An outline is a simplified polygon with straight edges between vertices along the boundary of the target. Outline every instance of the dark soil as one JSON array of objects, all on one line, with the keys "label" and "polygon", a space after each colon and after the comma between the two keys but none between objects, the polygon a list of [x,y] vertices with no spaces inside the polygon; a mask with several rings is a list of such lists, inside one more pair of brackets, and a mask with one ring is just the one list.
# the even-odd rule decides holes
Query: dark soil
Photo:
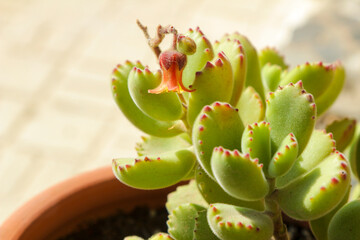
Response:
[{"label": "dark soil", "polygon": [[[167,227],[166,223],[168,214],[165,208],[157,209],[150,209],[146,207],[138,207],[129,213],[119,212],[112,216],[92,222],[90,222],[83,226],[80,226],[77,231],[57,240],[121,240],[125,237],[131,235],[136,235],[146,239],[158,232],[167,232]],[[292,240],[315,240],[309,229],[300,227],[292,224],[286,226]]]}]

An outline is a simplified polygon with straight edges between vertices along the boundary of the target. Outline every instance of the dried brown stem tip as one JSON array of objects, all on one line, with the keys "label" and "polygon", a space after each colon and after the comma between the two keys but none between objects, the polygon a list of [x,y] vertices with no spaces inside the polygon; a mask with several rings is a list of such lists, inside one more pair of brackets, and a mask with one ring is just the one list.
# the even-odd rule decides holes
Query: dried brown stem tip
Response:
[{"label": "dried brown stem tip", "polygon": [[168,26],[164,27],[160,25],[157,28],[157,32],[155,37],[153,38],[150,37],[146,26],[144,26],[138,19],[136,20],[137,24],[143,32],[148,42],[148,44],[155,54],[158,59],[160,54],[161,54],[161,50],[159,46],[166,34],[172,34],[174,35],[172,48],[176,50],[176,46],[178,34],[176,29],[172,26]]}]

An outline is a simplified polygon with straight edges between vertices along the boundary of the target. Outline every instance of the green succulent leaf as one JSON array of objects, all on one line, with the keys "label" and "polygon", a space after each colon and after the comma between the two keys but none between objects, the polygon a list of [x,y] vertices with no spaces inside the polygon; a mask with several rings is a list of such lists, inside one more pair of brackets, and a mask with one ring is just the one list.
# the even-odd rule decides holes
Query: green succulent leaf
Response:
[{"label": "green succulent leaf", "polygon": [[134,67],[131,71],[128,78],[128,85],[130,94],[136,105],[146,114],[152,118],[163,121],[171,121],[180,119],[183,113],[183,108],[181,102],[179,98],[175,92],[169,92],[158,94],[148,93],[148,90],[154,89],[160,84],[161,80],[161,73],[160,71],[153,73],[147,68],[144,70]]},{"label": "green succulent leaf", "polygon": [[258,211],[246,208],[240,207],[219,203],[216,203],[209,206],[207,212],[207,216],[209,224],[214,233],[222,240],[235,240],[233,239],[242,240],[266,240],[270,239],[273,233],[273,224],[271,219],[266,215]]},{"label": "green succulent leaf", "polygon": [[221,187],[230,195],[241,200],[252,201],[259,200],[265,197],[269,190],[269,187],[265,176],[262,170],[263,164],[259,164],[259,160],[250,158],[249,154],[241,154],[238,150],[230,151],[221,147],[215,147],[211,159],[211,166],[214,176]]},{"label": "green succulent leaf", "polygon": [[196,162],[196,158],[193,152],[189,150],[183,149],[158,155],[146,157],[140,157],[135,159],[129,158],[113,159],[113,171],[115,175],[121,182],[134,188],[143,189],[156,189],[168,187],[182,180],[192,169]]},{"label": "green succulent leaf", "polygon": [[271,157],[270,134],[270,130],[269,123],[262,121],[264,122],[251,124],[246,127],[242,136],[242,153],[249,154],[252,159],[258,159],[259,163],[263,164],[263,169],[265,174],[267,174],[267,171]]},{"label": "green succulent leaf", "polygon": [[197,187],[197,183],[193,180],[188,183],[188,184],[177,187],[176,191],[172,192],[173,193],[168,194],[166,205],[167,211],[170,213],[176,208],[181,205],[187,203],[192,203],[196,204],[200,206],[206,207],[209,205],[208,204],[204,199],[199,191]]},{"label": "green succulent leaf", "polygon": [[240,41],[240,42],[244,49],[246,62],[247,62],[246,67],[245,87],[252,86],[260,96],[262,100],[265,99],[264,90],[262,83],[260,71],[260,66],[258,57],[257,52],[255,48],[249,40],[244,36],[238,33],[234,33],[234,34],[224,36],[224,39],[237,40]]},{"label": "green succulent leaf", "polygon": [[288,67],[284,60],[284,57],[280,55],[278,51],[274,48],[267,47],[263,49],[262,49],[259,54],[259,60],[261,68],[268,64],[273,65],[278,65],[282,70],[286,70]]},{"label": "green succulent leaf", "polygon": [[266,65],[262,67],[261,72],[262,79],[264,87],[266,92],[275,91],[278,87],[280,83],[281,78],[283,73],[281,67],[277,65],[273,65],[267,64]]},{"label": "green succulent leaf", "polygon": [[268,172],[269,176],[273,178],[281,176],[288,172],[290,170],[298,156],[298,145],[297,141],[295,137],[291,132],[283,141],[279,148],[272,158],[269,165]]},{"label": "green succulent leaf", "polygon": [[128,236],[123,239],[125,240],[145,240],[143,238],[136,236]]},{"label": "green succulent leaf", "polygon": [[271,128],[272,152],[273,153],[278,149],[284,139],[289,133],[293,133],[295,135],[299,145],[299,155],[304,150],[309,140],[315,124],[316,112],[316,106],[313,102],[313,98],[311,94],[307,94],[305,90],[302,87],[302,82],[300,81],[295,84],[291,83],[273,93],[269,93],[269,97],[266,101],[267,105],[266,112],[266,119],[270,124]]},{"label": "green succulent leaf", "polygon": [[148,240],[174,240],[170,235],[166,233],[160,233],[162,232],[158,233],[157,233],[150,237]]},{"label": "green succulent leaf", "polygon": [[241,119],[245,126],[246,126],[255,122],[263,121],[265,112],[264,105],[259,95],[254,89],[253,87],[249,86],[244,91],[241,96],[236,108],[239,109],[239,114]]},{"label": "green succulent leaf", "polygon": [[326,131],[332,133],[335,141],[336,141],[337,149],[340,151],[344,151],[345,149],[350,143],[353,138],[355,133],[356,121],[355,119],[351,119],[345,118],[340,120],[336,120],[326,127]]},{"label": "green succulent leaf", "polygon": [[261,211],[265,210],[264,209],[264,200],[252,201],[244,201],[233,197],[226,193],[221,187],[218,183],[208,176],[204,170],[199,165],[196,169],[196,180],[197,186],[204,199],[210,204],[213,203],[224,203],[238,206],[245,207]]},{"label": "green succulent leaf", "polygon": [[213,178],[213,174],[211,169],[210,162],[214,147],[221,145],[229,149],[240,149],[241,143],[241,136],[244,129],[238,113],[230,104],[226,103],[215,102],[210,106],[208,105],[204,107],[194,123],[192,136],[193,140],[194,149],[198,160],[203,169]]},{"label": "green succulent leaf", "polygon": [[196,219],[195,217],[195,222],[194,235],[193,240],[220,240],[212,231],[207,220],[207,211],[199,211],[198,214],[199,215]]},{"label": "green succulent leaf", "polygon": [[189,86],[189,85],[193,84],[195,77],[195,73],[203,69],[206,63],[214,58],[214,52],[212,46],[210,42],[204,35],[202,31],[197,27],[196,30],[189,29],[189,31],[184,35],[194,40],[196,47],[196,53],[187,56],[187,64],[184,69],[182,77],[183,77],[183,82],[185,86]]},{"label": "green succulent leaf", "polygon": [[191,145],[191,140],[188,134],[184,133],[170,138],[163,138],[151,136],[144,136],[140,138],[142,138],[142,142],[136,144],[136,150],[139,156],[148,155],[154,155],[170,151],[178,150],[190,147]]},{"label": "green succulent leaf", "polygon": [[227,102],[230,100],[233,89],[233,75],[230,61],[227,58],[224,53],[219,53],[217,59],[212,63],[208,62],[202,70],[201,72],[197,72],[195,80],[191,88],[196,90],[190,93],[189,99],[188,110],[188,115],[187,115],[189,124],[192,125],[195,119],[201,110],[205,105],[213,103],[215,101],[222,101]]},{"label": "green succulent leaf", "polygon": [[[176,240],[195,240],[195,234],[198,236],[203,236],[207,234],[212,234],[213,236],[209,235],[207,239],[216,239],[212,233],[207,223],[206,218],[200,215],[206,214],[206,208],[192,203],[188,203],[179,206],[171,212],[169,216],[169,220],[167,221],[168,229],[169,234]],[[199,238],[199,240],[207,240],[204,238]],[[196,230],[201,232],[195,233],[194,230]],[[198,225],[201,224],[201,227]]]},{"label": "green succulent leaf", "polygon": [[351,193],[350,198],[351,202],[353,200],[360,199],[360,184],[358,184],[360,183],[356,184]]},{"label": "green succulent leaf", "polygon": [[316,99],[324,93],[326,89],[330,86],[332,81],[333,81],[334,73],[332,65],[325,66],[321,62],[317,63],[306,63],[302,65],[299,65],[290,71],[285,75],[280,84],[282,87],[290,83],[295,83],[301,80],[303,82],[305,90],[313,95],[315,99]]},{"label": "green succulent leaf", "polygon": [[330,212],[332,210],[339,204],[344,197],[350,184],[350,170],[347,165],[347,161],[343,154],[336,151],[323,160],[323,161],[308,173],[301,178],[299,178],[277,192],[278,201],[281,208],[288,216],[298,220],[311,220],[319,218]]},{"label": "green succulent leaf", "polygon": [[329,225],[328,234],[330,240],[358,240],[360,235],[360,199],[348,203],[341,208],[333,217]]},{"label": "green succulent leaf", "polygon": [[343,66],[342,66],[340,62],[335,62],[332,66],[334,72],[334,76],[329,86],[328,86],[323,94],[315,99],[317,107],[317,112],[318,116],[319,116],[325,112],[335,101],[339,95],[344,85],[345,79],[345,70]]},{"label": "green succulent leaf", "polygon": [[327,157],[331,152],[335,151],[335,142],[333,138],[331,133],[326,133],[325,131],[315,130],[312,134],[307,146],[299,158],[295,162],[289,172],[288,172],[283,176],[276,178],[276,184],[277,188],[281,188],[285,186],[298,178],[299,178],[313,169]]},{"label": "green succulent leaf", "polygon": [[232,96],[229,102],[230,104],[235,106],[239,100],[244,87],[245,82],[246,70],[246,60],[244,56],[244,51],[241,44],[239,40],[222,39],[222,42],[217,41],[214,45],[215,52],[218,53],[224,52],[229,59],[231,63],[233,74],[234,84]]},{"label": "green succulent leaf", "polygon": [[112,77],[112,90],[114,99],[116,103],[123,113],[128,119],[131,123],[142,131],[148,134],[160,137],[171,137],[179,134],[184,132],[184,127],[182,121],[159,121],[154,119],[150,117],[137,107],[130,95],[128,88],[128,77],[130,72],[133,67],[143,68],[142,64],[138,62],[134,64],[134,63],[128,61],[123,65],[119,65],[114,69]]},{"label": "green succulent leaf", "polygon": [[360,124],[357,124],[354,136],[352,141],[349,147],[349,159],[352,171],[356,177],[360,180]]},{"label": "green succulent leaf", "polygon": [[328,240],[328,227],[330,222],[332,218],[340,208],[346,204],[348,200],[350,191],[350,188],[349,188],[343,199],[336,207],[336,208],[324,216],[320,218],[310,221],[309,222],[312,233],[313,233],[317,240]]}]

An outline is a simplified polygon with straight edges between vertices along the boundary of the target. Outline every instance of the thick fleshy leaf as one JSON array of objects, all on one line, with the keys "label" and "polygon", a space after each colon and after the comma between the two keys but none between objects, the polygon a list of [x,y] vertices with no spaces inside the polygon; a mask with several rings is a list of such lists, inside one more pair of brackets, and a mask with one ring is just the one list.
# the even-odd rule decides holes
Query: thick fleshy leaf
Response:
[{"label": "thick fleshy leaf", "polygon": [[328,232],[329,240],[358,240],[360,235],[360,199],[348,203],[339,210],[334,216],[330,222]]},{"label": "thick fleshy leaf", "polygon": [[161,94],[157,94],[149,93],[148,90],[154,89],[160,84],[161,80],[161,73],[159,72],[153,73],[147,68],[144,70],[134,67],[130,73],[128,79],[128,85],[130,94],[135,103],[144,113],[153,118],[158,120],[165,121],[171,121],[180,119],[183,113],[183,109],[181,102],[179,98],[175,92],[165,92]]},{"label": "thick fleshy leaf", "polygon": [[246,70],[246,74],[245,87],[252,86],[260,96],[263,101],[265,99],[264,90],[262,83],[260,71],[260,66],[258,57],[256,49],[254,47],[250,41],[244,36],[238,33],[234,33],[234,34],[224,36],[225,39],[229,38],[231,40],[236,39],[234,40],[239,40],[244,49],[246,62],[247,62]]},{"label": "thick fleshy leaf", "polygon": [[244,87],[245,82],[246,70],[246,60],[244,55],[244,51],[241,44],[239,40],[222,39],[220,42],[218,41],[214,44],[214,48],[216,53],[224,52],[229,59],[230,60],[233,72],[234,84],[232,96],[229,102],[232,105],[236,105],[240,97]]},{"label": "thick fleshy leaf", "polygon": [[359,183],[354,186],[350,196],[350,200],[352,201],[353,200],[360,199],[360,185]]},{"label": "thick fleshy leaf", "polygon": [[136,236],[128,236],[123,239],[125,240],[145,240],[143,238]]},{"label": "thick fleshy leaf", "polygon": [[192,125],[195,119],[203,107],[216,101],[221,101],[228,102],[231,98],[232,93],[233,89],[233,75],[230,61],[227,58],[224,53],[219,53],[217,59],[212,63],[208,62],[202,71],[196,73],[196,77],[191,89],[196,89],[195,91],[190,93],[189,99],[188,110],[188,115],[187,115],[189,124]]},{"label": "thick fleshy leaf", "polygon": [[[200,220],[202,227],[196,229],[199,231],[204,231],[196,234],[199,236],[203,236],[204,232],[208,234],[212,234],[213,236],[209,235],[208,239],[217,239],[212,233],[207,223],[206,218],[200,215],[206,214],[206,208],[192,203],[188,203],[179,206],[171,212],[169,216],[169,220],[167,221],[168,229],[169,234],[176,240],[191,240],[196,239],[194,231],[197,223],[198,225]],[[198,240],[206,240],[203,237]]]},{"label": "thick fleshy leaf", "polygon": [[171,213],[174,209],[183,204],[190,203],[196,204],[200,206],[207,207],[208,207],[208,204],[204,199],[198,189],[195,180],[191,180],[188,184],[177,187],[176,191],[172,192],[173,193],[168,194],[167,198],[166,207],[168,212]]},{"label": "thick fleshy leaf", "polygon": [[299,178],[316,167],[320,163],[332,152],[335,151],[335,142],[332,137],[331,133],[327,134],[325,131],[315,130],[312,134],[307,146],[299,158],[295,162],[290,171],[283,176],[276,179],[276,184],[277,188],[282,188],[296,179]]},{"label": "thick fleshy leaf", "polygon": [[342,153],[334,152],[326,158],[318,165],[308,173],[302,177],[294,181],[285,187],[279,190],[277,195],[279,204],[282,210],[289,216],[295,219],[302,220],[311,220],[319,218],[330,212],[332,210],[339,204],[345,195],[350,184],[350,170],[346,159]]},{"label": "thick fleshy leaf", "polygon": [[218,183],[208,176],[202,168],[199,165],[196,169],[196,180],[197,186],[200,192],[204,198],[209,204],[214,203],[224,203],[238,206],[245,207],[261,211],[265,210],[264,209],[264,200],[252,201],[244,201],[233,197],[228,194],[222,189]]},{"label": "thick fleshy leaf", "polygon": [[185,35],[193,39],[196,44],[196,53],[187,56],[187,64],[184,69],[183,74],[183,82],[186,87],[193,84],[195,77],[195,73],[203,69],[206,63],[214,58],[214,52],[212,46],[210,42],[204,35],[202,31],[198,27],[194,30],[190,29]]},{"label": "thick fleshy leaf", "polygon": [[174,240],[170,235],[166,233],[160,233],[162,232],[158,233],[157,233],[149,238],[148,240]]},{"label": "thick fleshy leaf", "polygon": [[199,215],[195,220],[194,236],[193,240],[220,240],[213,232],[210,227],[207,218],[207,211],[199,211],[198,214]]},{"label": "thick fleshy leaf", "polygon": [[179,150],[177,151],[164,153],[159,155],[144,157],[140,157],[135,159],[131,158],[122,158],[113,160],[113,171],[115,175],[121,182],[134,188],[143,189],[156,189],[168,187],[182,180],[192,169],[196,161],[194,153],[189,150]]},{"label": "thick fleshy leaf", "polygon": [[341,64],[340,62],[336,62],[332,65],[334,73],[334,77],[332,81],[323,94],[317,98],[315,100],[317,107],[317,112],[318,116],[319,116],[325,112],[335,101],[339,95],[344,85],[345,79],[345,72],[344,68]]},{"label": "thick fleshy leaf", "polygon": [[269,97],[266,101],[267,105],[266,112],[266,119],[270,124],[271,128],[272,152],[273,154],[277,150],[286,136],[290,133],[294,133],[299,145],[299,154],[302,153],[308,142],[315,125],[316,113],[316,106],[313,102],[313,98],[311,94],[307,94],[305,90],[302,87],[302,82],[300,81],[295,84],[291,83],[273,93],[269,93]]},{"label": "thick fleshy leaf", "polygon": [[215,147],[220,145],[229,149],[240,149],[241,145],[241,136],[244,128],[240,119],[238,112],[230,104],[226,103],[215,102],[210,106],[206,106],[204,107],[194,123],[192,136],[193,140],[194,149],[198,160],[203,169],[213,178],[213,175],[210,164],[211,156]]},{"label": "thick fleshy leaf", "polygon": [[250,159],[249,154],[241,154],[238,150],[230,151],[221,147],[215,147],[211,159],[211,166],[214,176],[221,187],[230,195],[236,198],[248,201],[252,201],[259,200],[265,197],[269,190],[268,184],[262,169],[263,164],[259,164],[258,159]]},{"label": "thick fleshy leaf", "polygon": [[239,207],[231,205],[218,203],[210,205],[207,211],[207,216],[209,224],[214,233],[222,240],[268,240],[272,236],[273,232],[273,224],[271,219],[266,215],[258,211],[246,208]]},{"label": "thick fleshy leaf", "polygon": [[186,148],[191,146],[191,140],[188,134],[184,133],[170,138],[163,138],[151,136],[144,136],[140,138],[142,138],[142,142],[136,144],[136,150],[139,156],[148,155],[155,155],[161,153],[182,149]]},{"label": "thick fleshy leaf", "polygon": [[260,97],[253,87],[250,86],[246,88],[242,94],[238,103],[235,107],[239,109],[239,114],[244,125],[246,126],[255,122],[263,121],[264,117],[265,111],[264,105]]},{"label": "thick fleshy leaf", "polygon": [[349,148],[349,159],[351,166],[352,171],[356,177],[360,180],[360,124],[357,124],[354,136]]},{"label": "thick fleshy leaf", "polygon": [[297,158],[298,154],[298,145],[297,141],[295,137],[291,132],[283,141],[279,148],[272,158],[269,165],[268,172],[269,176],[275,178],[283,175],[289,171]]},{"label": "thick fleshy leaf", "polygon": [[277,65],[272,65],[268,64],[264,66],[263,66],[261,70],[261,74],[264,87],[266,93],[270,92],[271,91],[275,91],[278,87],[280,83],[281,78],[283,73],[281,67]]},{"label": "thick fleshy leaf", "polygon": [[270,134],[270,130],[269,123],[262,121],[264,122],[251,124],[246,127],[242,136],[242,153],[249,154],[252,159],[258,159],[259,163],[263,164],[263,170],[266,175],[268,167],[271,157]]},{"label": "thick fleshy leaf", "polygon": [[142,131],[146,133],[154,136],[163,137],[171,137],[179,134],[185,131],[182,121],[159,121],[152,118],[147,115],[138,108],[131,97],[128,88],[128,76],[130,72],[133,67],[144,68],[138,61],[136,64],[128,61],[123,65],[118,65],[116,69],[114,69],[112,79],[112,90],[114,99],[116,103],[123,113],[128,119],[131,123]]},{"label": "thick fleshy leaf", "polygon": [[343,199],[336,207],[336,208],[324,216],[320,218],[310,221],[309,222],[311,230],[315,237],[319,240],[328,240],[328,230],[329,224],[331,220],[338,210],[347,203],[349,197],[350,189],[351,188],[349,188]]},{"label": "thick fleshy leaf", "polygon": [[356,124],[356,120],[352,119],[344,118],[344,119],[333,121],[330,125],[326,126],[326,131],[332,133],[335,141],[336,141],[336,146],[337,150],[342,151],[346,150],[345,149],[350,143],[354,136]]},{"label": "thick fleshy leaf", "polygon": [[333,80],[334,76],[333,65],[328,65],[326,66],[321,63],[306,63],[302,65],[299,65],[287,73],[281,81],[280,86],[284,86],[290,83],[295,83],[301,80],[303,82],[305,90],[313,95],[315,99],[322,95],[331,84]]},{"label": "thick fleshy leaf", "polygon": [[281,55],[279,53],[275,48],[265,47],[267,48],[262,49],[259,54],[259,60],[261,68],[268,64],[273,65],[278,65],[282,70],[286,70],[288,67],[284,60],[284,57]]}]

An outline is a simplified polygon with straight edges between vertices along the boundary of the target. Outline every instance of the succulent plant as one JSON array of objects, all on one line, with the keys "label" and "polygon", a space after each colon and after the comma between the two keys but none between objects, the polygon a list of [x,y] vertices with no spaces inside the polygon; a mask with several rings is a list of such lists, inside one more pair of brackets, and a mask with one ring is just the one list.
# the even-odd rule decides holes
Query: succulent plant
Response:
[{"label": "succulent plant", "polygon": [[[343,219],[355,214],[356,221],[350,223],[353,227],[360,222],[359,200],[346,204],[350,191],[351,169],[356,177],[360,177],[360,130],[355,131],[356,121],[349,119],[342,119],[331,124],[325,130],[315,129],[317,117],[325,112],[339,95],[345,80],[345,73],[340,61],[331,64],[315,63],[306,63],[289,70],[282,56],[274,48],[266,48],[258,53],[249,40],[239,33],[229,34],[212,44],[198,27],[180,35],[173,26],[159,27],[155,38],[150,38],[146,27],[138,22],[159,62],[160,70],[152,71],[141,63],[127,61],[114,69],[112,76],[112,90],[115,101],[125,116],[139,129],[147,134],[136,146],[138,157],[113,159],[113,170],[116,177],[123,183],[132,187],[146,190],[163,188],[185,181],[190,181],[168,196],[167,208],[169,213],[168,233],[158,233],[149,239],[203,240],[214,239],[253,239],[257,240],[278,239],[290,239],[282,218],[282,212],[296,220],[309,221],[316,237],[321,240],[330,239],[360,239],[360,234],[345,227]],[[166,35],[174,35],[170,50],[161,51],[159,45]],[[327,237],[340,229],[346,232],[347,238]],[[351,161],[342,153],[347,147]],[[128,239],[142,239],[131,235]],[[359,191],[354,198],[360,197]]]}]

